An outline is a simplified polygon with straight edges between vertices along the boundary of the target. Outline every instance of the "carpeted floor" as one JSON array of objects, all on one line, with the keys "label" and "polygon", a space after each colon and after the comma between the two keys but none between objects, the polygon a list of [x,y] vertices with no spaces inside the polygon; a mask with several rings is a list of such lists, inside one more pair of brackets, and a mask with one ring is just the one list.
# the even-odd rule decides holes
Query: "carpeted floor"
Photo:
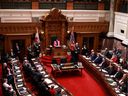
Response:
[{"label": "carpeted floor", "polygon": [[[77,72],[75,73],[70,73],[62,74],[62,75],[55,78],[57,81],[58,82],[73,94],[73,96],[107,96],[103,89],[102,88],[90,75],[90,74],[87,73],[86,70],[83,70],[82,72],[82,76],[80,76]],[[51,67],[47,66],[49,67],[46,67],[49,73],[51,72]]]}]

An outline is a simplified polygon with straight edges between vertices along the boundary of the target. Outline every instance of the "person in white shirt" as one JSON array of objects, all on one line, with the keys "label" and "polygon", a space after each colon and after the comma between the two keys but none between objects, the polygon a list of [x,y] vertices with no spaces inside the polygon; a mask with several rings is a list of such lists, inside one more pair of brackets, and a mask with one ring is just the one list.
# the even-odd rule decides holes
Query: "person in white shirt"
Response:
[{"label": "person in white shirt", "polygon": [[7,83],[9,82],[6,80],[8,79],[4,79],[3,86],[5,89],[6,90],[8,90],[13,87]]}]

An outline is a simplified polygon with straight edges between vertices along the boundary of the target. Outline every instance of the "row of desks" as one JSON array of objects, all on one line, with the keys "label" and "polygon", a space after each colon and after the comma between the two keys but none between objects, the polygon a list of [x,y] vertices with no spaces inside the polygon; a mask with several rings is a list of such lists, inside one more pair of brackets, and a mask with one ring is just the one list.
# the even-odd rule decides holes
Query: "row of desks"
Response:
[{"label": "row of desks", "polygon": [[17,92],[19,96],[35,96],[35,95],[31,93],[33,92],[30,92],[30,91],[26,86],[22,72],[22,70],[20,66],[20,62],[18,60],[14,59],[12,63],[13,72],[14,82],[16,89]]},{"label": "row of desks", "polygon": [[78,63],[73,64],[75,63],[69,63],[55,64],[51,64],[52,69],[52,73],[55,77],[56,76],[59,74],[66,72],[76,71],[80,72],[80,75],[82,75],[82,69],[84,68],[81,62],[76,62]]},{"label": "row of desks", "polygon": [[97,70],[96,67],[95,68],[91,62],[88,61],[90,60],[88,60],[81,55],[79,55],[79,59],[82,63],[84,67],[89,73],[93,75],[94,79],[98,80],[96,81],[99,82],[102,87],[103,85],[103,87],[106,92],[107,95],[108,93],[108,96],[117,96],[116,92],[115,92],[105,79],[102,73]]},{"label": "row of desks", "polygon": [[32,61],[39,73],[40,72],[43,76],[43,78],[45,82],[46,82],[49,87],[54,86],[54,87],[56,90],[61,89],[62,95],[63,96],[72,96],[72,94],[66,89],[59,84],[55,79],[51,77],[45,69],[43,65],[44,64],[41,64],[37,58],[33,58]]}]

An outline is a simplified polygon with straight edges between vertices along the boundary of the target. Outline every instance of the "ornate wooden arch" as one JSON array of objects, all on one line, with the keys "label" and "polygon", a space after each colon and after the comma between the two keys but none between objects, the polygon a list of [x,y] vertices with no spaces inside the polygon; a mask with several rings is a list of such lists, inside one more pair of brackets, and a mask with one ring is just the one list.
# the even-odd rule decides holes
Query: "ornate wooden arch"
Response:
[{"label": "ornate wooden arch", "polygon": [[61,43],[61,45],[66,44],[67,39],[66,41],[67,29],[68,25],[67,24],[67,17],[62,14],[61,11],[61,10],[54,8],[50,10],[49,14],[43,17],[42,18],[42,24],[44,29],[43,29],[45,33],[44,32],[45,40],[45,47],[47,47],[53,43],[53,40],[52,39],[57,37],[57,39],[59,39]]}]

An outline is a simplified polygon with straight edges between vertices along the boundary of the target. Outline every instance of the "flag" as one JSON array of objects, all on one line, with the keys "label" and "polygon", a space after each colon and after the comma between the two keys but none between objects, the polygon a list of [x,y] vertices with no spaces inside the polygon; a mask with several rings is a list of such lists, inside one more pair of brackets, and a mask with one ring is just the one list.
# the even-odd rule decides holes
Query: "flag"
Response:
[{"label": "flag", "polygon": [[74,32],[74,28],[73,26],[71,31],[70,38],[70,43],[76,42],[75,41]]},{"label": "flag", "polygon": [[70,37],[70,43],[75,42],[74,32],[71,32]]},{"label": "flag", "polygon": [[36,43],[40,43],[39,32],[38,33],[38,28],[36,26],[36,29],[35,40]]}]

